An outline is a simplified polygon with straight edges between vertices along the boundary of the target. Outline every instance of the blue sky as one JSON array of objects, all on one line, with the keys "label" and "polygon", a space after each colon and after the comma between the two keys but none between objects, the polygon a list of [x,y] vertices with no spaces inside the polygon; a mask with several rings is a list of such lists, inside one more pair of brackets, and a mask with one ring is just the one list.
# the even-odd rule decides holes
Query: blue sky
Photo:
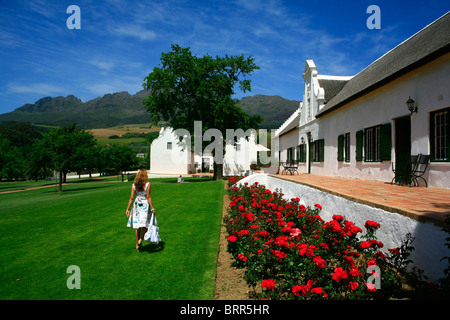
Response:
[{"label": "blue sky", "polygon": [[[85,101],[110,93],[125,91],[133,94],[141,90],[144,79],[160,61],[161,53],[170,51],[171,43],[190,48],[194,55],[252,55],[260,68],[251,75],[252,91],[244,94],[238,92],[236,97],[259,94],[277,95],[294,100],[302,100],[303,82],[302,75],[307,58],[314,60],[320,74],[343,76],[354,75],[391,49],[446,13],[450,7],[449,0],[404,1],[400,0],[380,1],[370,0],[335,1],[329,0],[290,1],[272,0],[230,0],[208,1],[167,0],[161,1],[101,0],[94,1],[78,0],[35,0],[31,1],[13,0],[0,0],[0,113],[10,112],[26,103],[32,103],[45,96],[66,96],[72,94]],[[81,29],[67,29],[66,22],[70,15],[66,11],[70,5],[78,5],[81,12]],[[366,23],[371,14],[365,13],[369,5],[378,5],[381,13],[381,29],[368,29]]]}]

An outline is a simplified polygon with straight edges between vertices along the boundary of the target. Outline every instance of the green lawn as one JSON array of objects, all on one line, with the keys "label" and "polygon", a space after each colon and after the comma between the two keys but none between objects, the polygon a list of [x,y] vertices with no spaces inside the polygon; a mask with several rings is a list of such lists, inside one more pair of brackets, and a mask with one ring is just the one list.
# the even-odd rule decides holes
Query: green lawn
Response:
[{"label": "green lawn", "polygon": [[[57,195],[53,187],[0,195],[0,239],[2,246],[0,258],[0,299],[171,299],[212,299],[213,295],[224,189],[222,181],[213,181],[206,179],[186,179],[192,183],[178,184],[175,178],[152,179],[152,198],[157,211],[162,241],[159,246],[145,242],[142,252],[135,252],[134,230],[126,227],[125,209],[130,195],[131,182],[95,182],[73,183],[63,187],[64,193]],[[66,283],[71,274],[67,273],[67,268],[72,265],[79,266],[81,275],[81,289],[68,289]]]}]

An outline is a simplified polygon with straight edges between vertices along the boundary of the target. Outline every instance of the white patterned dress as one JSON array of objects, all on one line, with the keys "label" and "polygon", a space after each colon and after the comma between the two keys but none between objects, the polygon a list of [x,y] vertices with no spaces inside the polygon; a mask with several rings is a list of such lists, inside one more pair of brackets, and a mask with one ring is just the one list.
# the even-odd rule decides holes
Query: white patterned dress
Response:
[{"label": "white patterned dress", "polygon": [[136,197],[128,220],[127,227],[131,227],[135,229],[142,227],[148,228],[150,222],[149,209],[149,205],[148,201],[146,197],[146,193],[149,183],[145,185],[144,191],[137,191],[135,186],[133,183],[133,187],[136,193]]}]

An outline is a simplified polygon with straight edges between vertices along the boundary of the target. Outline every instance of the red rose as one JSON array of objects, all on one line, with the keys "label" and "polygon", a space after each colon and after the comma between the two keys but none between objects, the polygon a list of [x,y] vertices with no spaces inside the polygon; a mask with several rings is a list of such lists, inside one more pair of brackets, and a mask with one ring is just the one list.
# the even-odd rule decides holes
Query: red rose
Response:
[{"label": "red rose", "polygon": [[245,262],[248,258],[244,255],[243,255],[241,252],[238,256],[239,259]]},{"label": "red rose", "polygon": [[392,248],[394,249],[389,249],[387,250],[393,254],[398,255],[400,255],[400,253],[397,248]]},{"label": "red rose", "polygon": [[371,247],[372,243],[372,241],[364,241],[360,243],[361,250],[362,249],[366,249]]},{"label": "red rose", "polygon": [[353,290],[354,290],[358,287],[358,283],[356,282],[350,282],[348,285],[349,288]]},{"label": "red rose", "polygon": [[230,242],[234,242],[237,241],[237,237],[234,236],[230,236],[226,239]]},{"label": "red rose", "polygon": [[309,290],[308,286],[304,285],[297,285],[292,288],[292,293],[293,291],[294,295],[299,296],[300,294],[305,295],[309,292]]},{"label": "red rose", "polygon": [[376,260],[374,259],[369,259],[367,263],[367,265],[368,267],[373,265],[376,266]]},{"label": "red rose", "polygon": [[310,292],[313,293],[320,294],[325,292],[323,290],[322,287],[315,287],[317,288],[312,288]]},{"label": "red rose", "polygon": [[277,259],[277,260],[281,260],[287,257],[287,253],[286,255],[285,253],[280,251],[281,250],[272,250],[273,255],[278,258]]},{"label": "red rose", "polygon": [[334,271],[333,276],[332,274],[332,279],[338,282],[341,280],[346,279],[348,276],[346,271],[341,267],[337,267]]},{"label": "red rose", "polygon": [[374,257],[377,258],[384,259],[387,257],[380,251],[376,253],[375,253]]},{"label": "red rose", "polygon": [[322,206],[319,204],[315,204],[314,206],[320,210],[322,210]]},{"label": "red rose", "polygon": [[239,231],[239,235],[241,236],[250,234],[250,232],[249,231],[244,229],[244,230]]},{"label": "red rose", "polygon": [[371,292],[375,292],[376,290],[376,288],[374,284],[372,283],[366,283],[367,289],[367,290]]},{"label": "red rose", "polygon": [[261,285],[264,289],[265,288],[269,290],[271,290],[275,288],[275,284],[276,282],[270,279],[267,279],[263,281]]},{"label": "red rose", "polygon": [[339,223],[336,220],[332,220],[324,224],[324,228],[328,229],[326,230],[331,230],[335,232],[341,232],[342,230],[342,229]]},{"label": "red rose", "polygon": [[359,271],[358,266],[357,268],[356,266],[352,268],[349,272],[349,274],[353,277],[355,277],[359,275]]},{"label": "red rose", "polygon": [[319,243],[319,247],[320,247],[326,250],[329,250],[329,246],[325,243]]},{"label": "red rose", "polygon": [[263,237],[267,237],[269,235],[267,231],[263,230],[256,233]]},{"label": "red rose", "polygon": [[380,226],[380,224],[374,221],[368,220],[367,220],[365,224],[366,229],[367,228],[371,228],[378,229]]},{"label": "red rose", "polygon": [[326,266],[326,261],[321,258],[320,256],[316,256],[317,257],[313,258],[313,261],[317,266],[322,268]]}]

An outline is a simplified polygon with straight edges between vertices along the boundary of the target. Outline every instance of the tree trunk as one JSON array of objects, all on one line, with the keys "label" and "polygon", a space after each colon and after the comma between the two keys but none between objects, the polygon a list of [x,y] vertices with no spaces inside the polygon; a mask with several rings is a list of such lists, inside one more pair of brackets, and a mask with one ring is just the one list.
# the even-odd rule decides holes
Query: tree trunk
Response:
[{"label": "tree trunk", "polygon": [[64,173],[60,172],[60,177],[59,181],[58,192],[62,192],[62,184],[63,174]]},{"label": "tree trunk", "polygon": [[214,180],[222,180],[223,178],[223,164],[220,164],[215,162],[213,163],[214,175]]}]

